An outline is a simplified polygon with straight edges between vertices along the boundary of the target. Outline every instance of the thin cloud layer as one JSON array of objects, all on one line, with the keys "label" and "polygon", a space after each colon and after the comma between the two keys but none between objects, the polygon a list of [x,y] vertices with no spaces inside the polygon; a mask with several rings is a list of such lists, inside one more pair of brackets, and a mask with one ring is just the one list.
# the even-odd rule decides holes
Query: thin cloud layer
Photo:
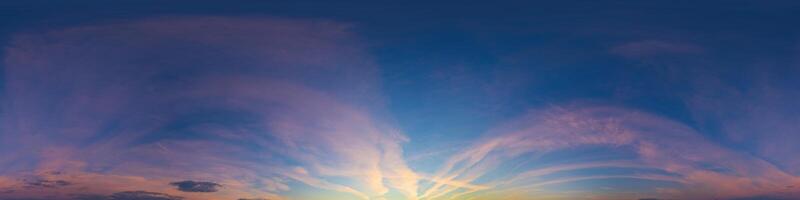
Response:
[{"label": "thin cloud layer", "polygon": [[166,194],[152,192],[142,191],[127,191],[123,192],[113,193],[110,197],[111,200],[181,200],[185,198],[178,196],[174,196]]}]

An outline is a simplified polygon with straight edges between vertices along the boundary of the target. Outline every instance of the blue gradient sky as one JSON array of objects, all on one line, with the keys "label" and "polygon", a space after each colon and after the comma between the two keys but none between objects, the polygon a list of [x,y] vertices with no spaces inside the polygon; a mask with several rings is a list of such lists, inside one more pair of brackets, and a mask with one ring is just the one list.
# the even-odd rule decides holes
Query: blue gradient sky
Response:
[{"label": "blue gradient sky", "polygon": [[3,47],[0,82],[0,199],[140,200],[211,199],[385,199],[389,200],[494,199],[797,199],[800,193],[800,90],[800,4],[790,1],[567,1],[556,3],[529,1],[507,2],[388,2],[166,1],[69,1],[0,2],[0,43]]}]

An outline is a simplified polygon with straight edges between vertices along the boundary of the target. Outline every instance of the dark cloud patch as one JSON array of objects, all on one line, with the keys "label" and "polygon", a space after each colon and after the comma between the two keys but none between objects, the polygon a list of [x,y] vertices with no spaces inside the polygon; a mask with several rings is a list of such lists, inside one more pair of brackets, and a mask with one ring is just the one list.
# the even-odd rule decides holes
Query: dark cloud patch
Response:
[{"label": "dark cloud patch", "polygon": [[170,185],[177,186],[177,189],[184,192],[214,192],[218,191],[218,188],[222,186],[222,185],[212,182],[207,182],[197,181],[185,180],[187,181],[183,181],[170,183]]},{"label": "dark cloud patch", "polygon": [[72,183],[62,180],[56,180],[36,179],[32,179],[34,180],[29,180],[25,181],[25,186],[23,187],[30,188],[54,188],[66,186],[71,185]]},{"label": "dark cloud patch", "polygon": [[109,200],[180,200],[184,199],[183,197],[170,195],[161,193],[142,191],[126,191],[124,192],[119,192],[115,193],[110,196]]}]

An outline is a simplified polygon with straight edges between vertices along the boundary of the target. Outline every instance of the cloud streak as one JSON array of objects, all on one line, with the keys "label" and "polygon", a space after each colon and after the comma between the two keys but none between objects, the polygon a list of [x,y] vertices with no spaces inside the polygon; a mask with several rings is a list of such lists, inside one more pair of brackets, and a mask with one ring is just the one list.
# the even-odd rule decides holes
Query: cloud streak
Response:
[{"label": "cloud streak", "polygon": [[[621,108],[597,106],[574,106],[570,107],[560,107],[534,112],[491,132],[485,140],[450,158],[443,167],[432,179],[434,184],[423,193],[422,199],[437,199],[474,193],[487,190],[505,190],[509,193],[515,188],[534,188],[540,186],[593,179],[630,178],[672,182],[679,185],[676,194],[660,194],[670,198],[693,199],[718,198],[728,198],[788,192],[784,186],[797,184],[800,179],[761,159],[728,149],[708,141],[690,128],[670,120],[641,112]],[[487,177],[488,174],[517,158],[535,159],[538,155],[600,145],[615,149],[631,149],[637,156],[630,161],[622,162],[565,164],[552,167],[529,170],[509,177]],[[538,177],[566,170],[592,169],[601,167],[650,168],[659,170],[666,174],[599,175],[569,177],[544,181],[531,181]],[[451,181],[476,184],[479,179],[491,187],[484,189],[469,188],[465,192],[461,186],[446,183]]]}]

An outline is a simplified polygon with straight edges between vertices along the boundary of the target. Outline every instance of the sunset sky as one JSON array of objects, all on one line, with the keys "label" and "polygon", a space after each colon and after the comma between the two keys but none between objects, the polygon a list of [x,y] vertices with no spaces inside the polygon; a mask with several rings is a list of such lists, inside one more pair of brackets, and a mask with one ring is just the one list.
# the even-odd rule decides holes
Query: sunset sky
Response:
[{"label": "sunset sky", "polygon": [[677,200],[800,200],[800,1],[492,1],[476,2],[328,1],[208,0],[130,1],[76,0],[68,1],[23,0],[0,2],[0,200],[576,200]]}]

